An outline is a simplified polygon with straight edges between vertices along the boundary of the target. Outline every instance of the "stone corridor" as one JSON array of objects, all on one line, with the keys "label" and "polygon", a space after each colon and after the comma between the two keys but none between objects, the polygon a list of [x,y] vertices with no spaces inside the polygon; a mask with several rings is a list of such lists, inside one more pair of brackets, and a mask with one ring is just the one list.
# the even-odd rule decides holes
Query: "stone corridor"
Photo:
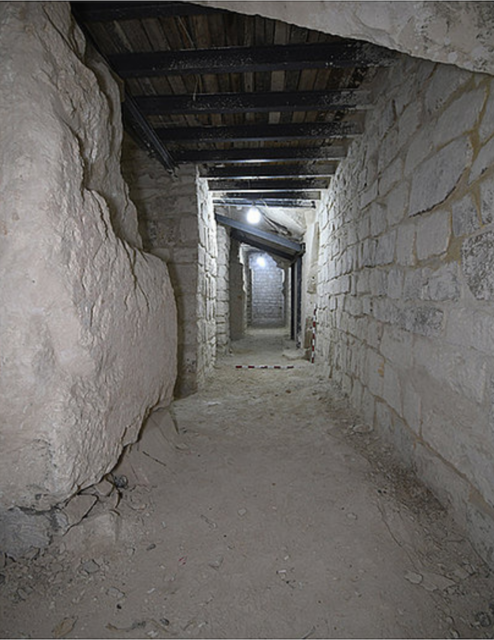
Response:
[{"label": "stone corridor", "polygon": [[[317,365],[301,360],[291,341],[278,330],[256,330],[235,344],[234,354],[221,358],[208,385],[201,393],[173,403],[171,410],[153,413],[140,439],[109,479],[121,488],[100,499],[86,517],[40,555],[11,563],[0,570],[0,637],[137,638],[399,638],[491,637],[494,618],[490,596],[494,583],[488,570],[431,494],[395,462],[376,434],[347,411],[343,400],[329,388]],[[281,370],[235,369],[236,364],[281,364],[295,368]]]}]

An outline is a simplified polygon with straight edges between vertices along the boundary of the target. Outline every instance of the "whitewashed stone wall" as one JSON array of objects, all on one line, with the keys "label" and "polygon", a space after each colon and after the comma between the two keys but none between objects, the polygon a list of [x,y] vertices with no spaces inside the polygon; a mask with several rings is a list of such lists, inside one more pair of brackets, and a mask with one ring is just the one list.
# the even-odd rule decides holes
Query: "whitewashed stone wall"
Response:
[{"label": "whitewashed stone wall", "polygon": [[216,312],[216,355],[222,355],[228,353],[230,345],[230,240],[230,236],[223,226],[217,224],[217,244],[218,248],[217,271],[217,289]]},{"label": "whitewashed stone wall", "polygon": [[240,339],[244,336],[247,325],[247,267],[244,252],[241,246],[236,240],[232,240],[230,251],[230,266],[229,270],[230,290],[230,334],[231,340],[236,340]]},{"label": "whitewashed stone wall", "polygon": [[[252,307],[251,318],[251,326],[267,326],[280,327],[285,325],[285,274],[272,257],[265,253],[255,251],[249,255],[249,265],[251,272],[251,303]],[[264,265],[260,266],[258,262],[259,257],[264,260]]]},{"label": "whitewashed stone wall", "polygon": [[332,379],[338,383],[368,422],[377,426],[396,446],[401,455],[454,511],[484,557],[494,562],[494,290],[494,80],[487,76],[405,57],[396,67],[382,74],[376,93],[376,104],[367,119],[365,135],[352,146],[347,160],[340,167],[320,211],[321,235],[318,289],[319,322],[317,356],[327,363]]},{"label": "whitewashed stone wall", "polygon": [[38,2],[0,3],[0,217],[0,350],[2,361],[0,384],[0,510],[15,506],[44,510],[69,498],[80,489],[95,482],[114,467],[125,445],[136,440],[143,420],[153,407],[169,403],[175,379],[176,322],[175,305],[166,267],[158,258],[140,252],[136,213],[119,170],[121,134],[119,89],[104,64],[86,56],[84,39],[72,20],[68,3]]},{"label": "whitewashed stone wall", "polygon": [[125,135],[121,169],[130,188],[130,194],[138,209],[139,225],[145,249],[157,255],[167,263],[176,299],[178,318],[178,372],[175,394],[181,397],[197,391],[198,349],[197,301],[199,282],[198,262],[199,258],[199,236],[196,170],[193,166],[179,167],[172,176],[160,163],[138,147],[129,137]]},{"label": "whitewashed stone wall", "polygon": [[218,262],[217,227],[214,217],[214,207],[212,201],[212,195],[208,190],[206,179],[197,178],[198,223],[199,233],[198,260],[197,318],[198,337],[197,376],[199,385],[203,384],[213,368],[216,355],[216,313]]}]

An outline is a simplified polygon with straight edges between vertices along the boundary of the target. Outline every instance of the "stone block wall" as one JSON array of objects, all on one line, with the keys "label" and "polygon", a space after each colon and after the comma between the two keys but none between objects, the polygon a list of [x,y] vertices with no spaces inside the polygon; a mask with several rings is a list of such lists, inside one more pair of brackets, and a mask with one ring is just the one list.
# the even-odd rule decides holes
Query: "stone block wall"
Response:
[{"label": "stone block wall", "polygon": [[379,76],[374,108],[367,116],[365,134],[351,145],[348,158],[341,164],[319,211],[321,225],[318,288],[319,321],[316,357],[325,362],[332,379],[340,386],[368,422],[377,426],[396,447],[405,462],[413,466],[444,503],[451,504],[459,522],[469,531],[480,553],[492,563],[494,559],[494,279],[494,82],[490,76],[462,71],[455,67],[402,57],[397,65]]},{"label": "stone block wall", "polygon": [[137,230],[137,216],[121,174],[119,163],[122,136],[119,89],[102,61],[94,58],[86,49],[84,38],[72,19],[68,3],[38,2],[0,2],[0,194],[2,205],[0,215],[0,308],[2,371],[0,382],[0,511],[15,506],[43,511],[69,498],[79,490],[94,483],[114,467],[125,445],[136,440],[144,419],[153,407],[169,403],[175,379],[176,325],[175,303],[165,263],[139,250],[141,243]]},{"label": "stone block wall", "polygon": [[230,334],[231,340],[236,340],[240,339],[244,336],[247,325],[247,296],[248,278],[245,253],[238,241],[232,239],[231,243],[230,252],[229,278],[230,282],[229,302],[230,314]]},{"label": "stone block wall", "polygon": [[[267,326],[280,327],[285,325],[285,293],[284,286],[285,282],[284,271],[277,264],[275,260],[265,253],[251,252],[249,258],[249,265],[251,273],[251,324],[255,327]],[[259,257],[266,263],[260,267],[258,262]]]},{"label": "stone block wall", "polygon": [[199,386],[203,383],[213,368],[216,355],[216,327],[217,315],[216,311],[217,289],[218,261],[217,228],[212,200],[212,194],[208,191],[207,179],[197,178],[198,224],[199,235],[198,256],[197,320],[198,339],[197,346],[197,378]]},{"label": "stone block wall", "polygon": [[195,166],[184,166],[177,169],[172,176],[158,161],[139,148],[127,134],[124,139],[122,158],[122,170],[130,189],[130,195],[138,210],[139,226],[145,249],[161,258],[168,266],[177,306],[178,324],[178,371],[175,395],[181,397],[197,391],[198,345],[197,302],[199,279],[198,261],[199,257],[199,234],[196,171]]},{"label": "stone block wall", "polygon": [[216,352],[218,356],[229,352],[230,340],[230,236],[224,227],[217,225],[217,245],[218,249],[217,270],[217,288],[216,311]]}]

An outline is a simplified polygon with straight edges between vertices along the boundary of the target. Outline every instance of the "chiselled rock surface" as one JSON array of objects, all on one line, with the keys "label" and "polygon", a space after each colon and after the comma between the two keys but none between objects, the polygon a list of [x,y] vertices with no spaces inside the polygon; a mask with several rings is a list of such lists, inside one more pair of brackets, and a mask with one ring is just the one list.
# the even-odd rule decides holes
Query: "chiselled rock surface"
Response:
[{"label": "chiselled rock surface", "polygon": [[492,37],[494,25],[494,13],[489,2],[456,2],[418,1],[394,2],[389,0],[377,2],[314,0],[303,2],[290,2],[247,0],[241,3],[230,0],[199,0],[197,3],[249,14],[259,15],[340,36],[368,41],[418,57],[459,66],[474,71],[494,74],[494,47]]},{"label": "chiselled rock surface", "polygon": [[119,97],[116,85],[102,63],[86,57],[84,40],[72,20],[66,3],[19,3],[0,4],[0,166],[1,227],[0,246],[2,376],[0,383],[0,510],[15,505],[44,511],[98,480],[115,465],[124,445],[136,439],[143,420],[152,407],[169,403],[175,378],[176,323],[175,306],[166,266],[160,259],[140,252],[136,212],[118,168],[121,136]]}]

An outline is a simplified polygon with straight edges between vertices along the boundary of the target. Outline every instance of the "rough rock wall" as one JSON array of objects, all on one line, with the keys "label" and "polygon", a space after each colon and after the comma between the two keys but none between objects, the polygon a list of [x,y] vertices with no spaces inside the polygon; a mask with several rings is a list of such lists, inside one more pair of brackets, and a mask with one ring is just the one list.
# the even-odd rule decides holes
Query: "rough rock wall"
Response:
[{"label": "rough rock wall", "polygon": [[217,224],[217,244],[218,248],[217,277],[216,325],[216,355],[228,353],[230,344],[230,236],[223,226]]},{"label": "rough rock wall", "polygon": [[491,77],[459,70],[455,67],[414,60],[404,56],[399,65],[382,75],[374,108],[367,118],[365,135],[353,144],[345,162],[340,165],[322,207],[318,292],[320,321],[316,354],[329,364],[331,376],[350,397],[352,404],[390,439],[407,463],[414,466],[444,502],[452,503],[459,521],[469,530],[481,554],[494,562],[494,390],[494,82]]},{"label": "rough rock wall", "polygon": [[124,137],[122,171],[129,186],[132,199],[136,204],[139,215],[139,225],[145,249],[159,256],[167,263],[176,299],[178,318],[178,373],[175,394],[181,398],[197,391],[197,351],[198,335],[197,312],[198,270],[198,248],[199,238],[196,170],[194,166],[178,168],[172,177],[161,164],[135,145],[129,137]]},{"label": "rough rock wall", "polygon": [[197,375],[199,387],[203,383],[211,372],[215,362],[216,354],[216,318],[218,261],[217,230],[212,199],[212,194],[208,191],[207,179],[197,178],[198,221],[199,235],[198,258],[197,320],[198,339],[197,348]]},{"label": "rough rock wall", "polygon": [[159,259],[139,252],[133,245],[138,246],[136,215],[117,165],[120,141],[119,98],[115,83],[100,63],[92,70],[84,61],[84,40],[72,21],[68,3],[0,3],[0,196],[1,200],[0,293],[2,372],[0,382],[0,505],[47,509],[97,480],[115,465],[124,445],[135,440],[145,415],[155,406],[169,402],[175,378],[175,306],[166,267]]},{"label": "rough rock wall", "polygon": [[253,15],[259,15],[335,35],[367,41],[418,57],[444,63],[453,64],[469,70],[494,74],[494,9],[491,2],[473,1],[381,1],[363,2],[359,0],[353,1],[317,0],[282,2],[275,0],[246,0],[241,3],[230,0],[197,0],[197,3]]}]

